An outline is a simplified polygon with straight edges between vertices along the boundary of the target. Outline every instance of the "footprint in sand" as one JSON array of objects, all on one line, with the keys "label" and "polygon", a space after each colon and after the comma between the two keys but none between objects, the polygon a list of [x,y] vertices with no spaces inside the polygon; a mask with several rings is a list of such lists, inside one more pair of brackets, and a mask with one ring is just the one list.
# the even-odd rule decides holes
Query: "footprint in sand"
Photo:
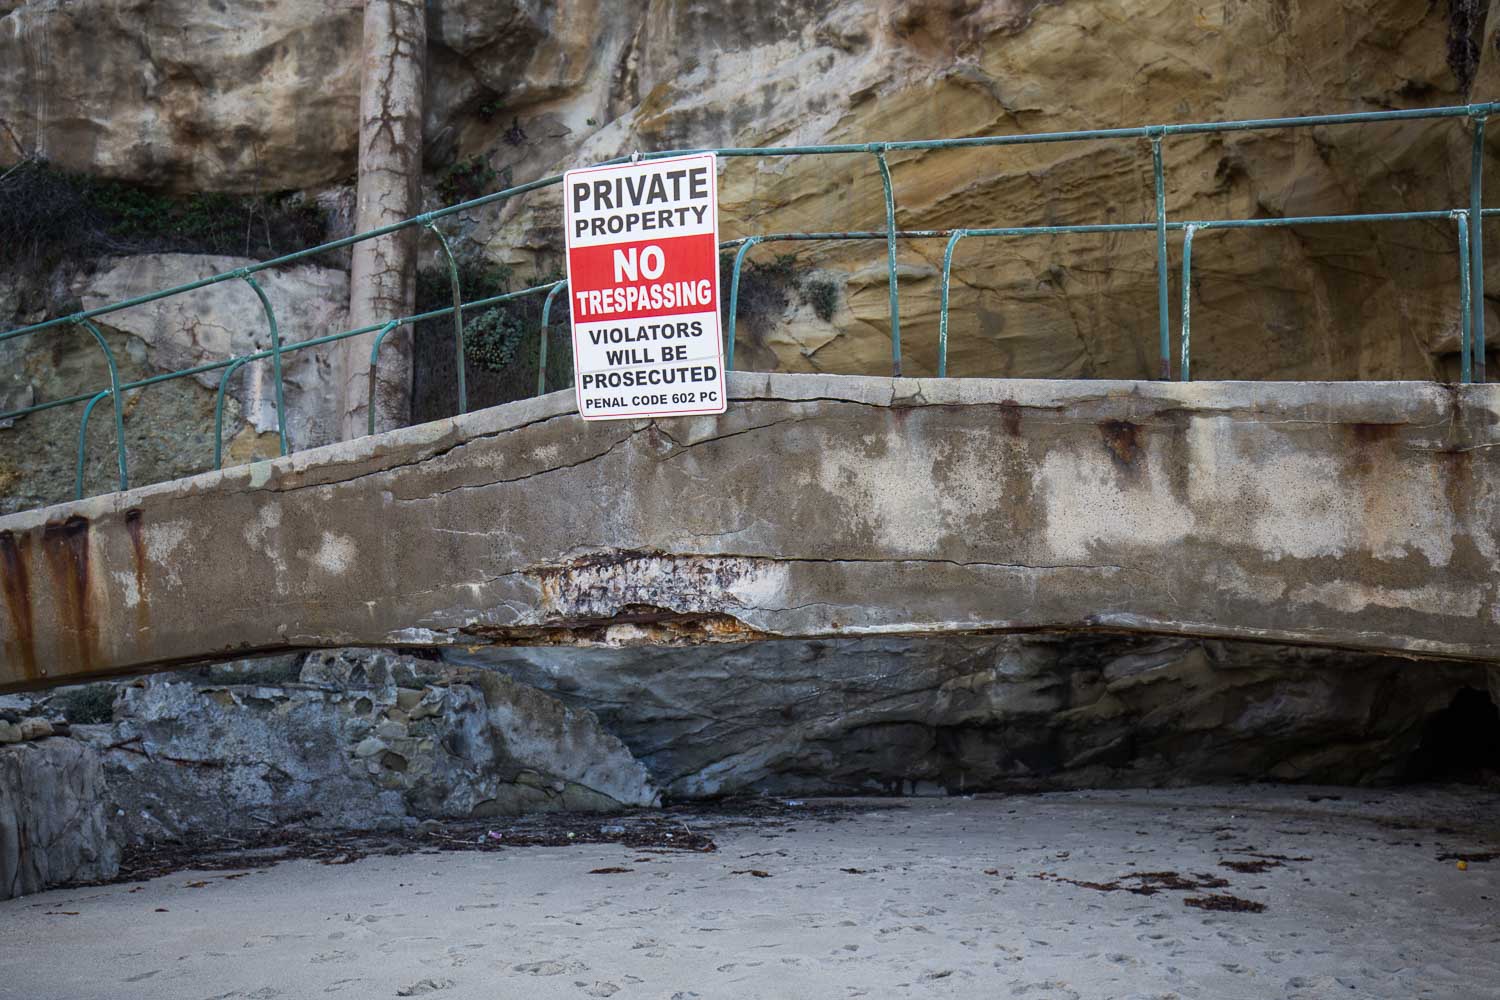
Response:
[{"label": "footprint in sand", "polygon": [[427,966],[439,966],[456,969],[465,965],[477,956],[471,953],[485,946],[483,944],[472,944],[448,946],[442,953],[419,959],[420,964]]},{"label": "footprint in sand", "polygon": [[409,997],[420,996],[450,989],[456,985],[452,979],[437,979],[425,978],[413,984],[400,988],[396,992],[397,997]]},{"label": "footprint in sand", "polygon": [[344,979],[336,980],[325,987],[322,992],[326,994],[342,992],[364,982],[364,980],[357,978]]},{"label": "footprint in sand", "polygon": [[1012,989],[1011,996],[1035,996],[1040,1000],[1044,997],[1048,1000],[1080,1000],[1080,994],[1057,981],[1046,981],[1020,985]]},{"label": "footprint in sand", "polygon": [[578,973],[587,970],[587,966],[581,962],[565,963],[555,960],[547,960],[537,962],[520,964],[513,966],[513,971],[517,973],[536,976],[553,976],[568,973]]},{"label": "footprint in sand", "polygon": [[440,941],[441,937],[433,936],[404,936],[385,941],[376,946],[376,950],[383,955],[393,955],[408,948],[411,944],[420,944],[424,942],[433,942]]}]

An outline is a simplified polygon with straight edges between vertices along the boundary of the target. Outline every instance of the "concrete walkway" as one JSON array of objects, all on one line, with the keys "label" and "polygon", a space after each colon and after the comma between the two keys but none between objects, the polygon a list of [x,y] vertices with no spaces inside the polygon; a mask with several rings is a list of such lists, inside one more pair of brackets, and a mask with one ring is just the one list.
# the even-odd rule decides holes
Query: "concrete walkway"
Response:
[{"label": "concrete walkway", "polygon": [[1240,638],[1500,662],[1500,385],[1443,386],[1426,383],[1209,383],[885,378],[735,373],[730,412],[717,417],[582,423],[566,391],[236,468],[0,519],[0,692],[247,653],[334,646],[688,644],[787,637],[994,632],[1042,628]]}]

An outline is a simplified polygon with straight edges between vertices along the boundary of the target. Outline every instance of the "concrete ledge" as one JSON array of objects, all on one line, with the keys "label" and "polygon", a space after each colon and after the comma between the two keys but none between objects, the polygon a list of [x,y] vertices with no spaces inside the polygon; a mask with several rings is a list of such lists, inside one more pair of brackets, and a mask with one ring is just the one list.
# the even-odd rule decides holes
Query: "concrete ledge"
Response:
[{"label": "concrete ledge", "polygon": [[1500,661],[1500,386],[1443,386],[1430,383],[1195,383],[874,378],[746,373],[731,376],[732,407],[724,416],[584,424],[568,391],[264,462],[0,518],[0,691],[256,651],[343,645],[681,643],[793,636],[1096,629],[1246,638]]}]

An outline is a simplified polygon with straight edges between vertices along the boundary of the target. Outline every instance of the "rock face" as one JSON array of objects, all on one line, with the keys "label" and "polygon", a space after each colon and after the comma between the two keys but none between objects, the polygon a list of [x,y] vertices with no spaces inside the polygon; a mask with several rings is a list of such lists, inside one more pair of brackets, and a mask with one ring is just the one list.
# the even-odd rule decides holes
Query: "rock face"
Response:
[{"label": "rock face", "polygon": [[600,810],[653,805],[658,797],[649,777],[619,741],[601,731],[590,712],[565,707],[550,696],[521,688],[498,675],[450,669],[395,654],[314,654],[303,666],[298,681],[217,671],[207,678],[176,674],[122,687],[111,727],[79,727],[100,748],[123,835],[133,841],[296,822],[324,829],[390,828],[428,818],[464,818],[558,809]]},{"label": "rock face", "polygon": [[1468,686],[1481,693],[1487,685],[1485,668],[1246,643],[1017,636],[776,642],[642,652],[630,650],[499,649],[444,653],[451,662],[488,667],[594,714],[646,764],[666,794],[691,798],[750,792],[779,794],[956,793],[985,790],[1145,786],[1264,780],[1359,784],[1427,777],[1418,754],[1428,722]]},{"label": "rock face", "polygon": [[[121,844],[292,824],[327,830],[397,828],[430,818],[466,818],[557,809],[604,810],[734,794],[937,794],[1003,790],[1161,786],[1266,780],[1361,784],[1500,773],[1500,717],[1487,693],[1500,669],[1232,641],[1029,636],[783,641],[677,649],[511,649],[444,653],[447,663],[376,651],[344,650],[249,661],[36,696],[8,696],[0,707],[0,725],[30,729],[32,742],[0,748],[0,897],[114,874]],[[26,713],[99,712],[106,692],[114,692],[114,723],[71,725],[76,739],[48,738]]]},{"label": "rock face", "polygon": [[98,752],[74,739],[48,738],[40,741],[0,747],[0,899],[31,893],[61,882],[109,878],[119,869],[119,846],[107,824],[105,781]]},{"label": "rock face", "polygon": [[[603,96],[594,75],[571,70],[579,84],[498,90],[487,114],[455,118],[456,157],[477,156],[516,181],[639,149],[854,142],[1045,131],[1452,104],[1497,96],[1496,20],[1467,4],[1421,6],[1381,0],[1349,4],[1213,3],[1185,13],[1175,5],[972,2],[754,4],[754,11],[659,0],[640,7],[634,35],[603,29],[592,58],[616,67]],[[1456,237],[1449,222],[1214,233],[1197,244],[1194,369],[1205,378],[1452,378],[1458,317]],[[968,375],[1143,377],[1156,373],[1154,264],[1149,234],[965,241],[956,254],[950,371]],[[1165,143],[1168,215],[1180,220],[1459,207],[1466,204],[1467,132],[1458,120],[1173,138]],[[911,228],[1141,222],[1153,212],[1149,147],[1143,140],[892,154],[899,225]],[[795,252],[794,271],[768,272],[741,329],[745,368],[875,374],[889,371],[886,269],[880,244],[771,245],[751,252],[751,262]],[[723,235],[878,228],[885,216],[875,158],[862,155],[729,160],[720,181]],[[555,266],[559,216],[555,195],[540,192],[472,215],[471,241],[491,258],[544,272]],[[941,239],[902,245],[902,320],[908,374],[934,373]],[[438,36],[483,68],[501,51],[451,30]]]},{"label": "rock face", "polygon": [[[230,281],[98,318],[97,323],[115,355],[123,382],[270,348],[270,330],[255,292],[242,281]],[[214,399],[222,372],[217,370],[131,392],[126,399],[126,437],[132,484],[164,481],[213,468]],[[79,422],[82,406],[47,410],[21,418],[9,429],[0,428],[0,511],[24,509],[73,496]],[[27,404],[109,386],[108,368],[96,343],[80,329],[66,329],[0,342],[0,359],[10,380],[0,404]],[[347,328],[348,276],[342,269],[301,264],[256,276],[274,309],[283,346]],[[97,271],[74,277],[70,293],[86,309],[251,264],[250,258],[165,252],[104,260]],[[278,455],[274,383],[269,359],[243,365],[229,381],[224,417],[224,465]],[[282,362],[288,433],[294,449],[313,447],[339,438],[333,371],[328,354],[313,348],[286,354]],[[115,435],[107,399],[94,410],[89,424],[84,483],[88,494],[116,489]]]},{"label": "rock face", "polygon": [[[1215,2],[1194,9],[1120,1],[1087,5],[996,0],[757,2],[728,9],[676,0],[623,5],[577,0],[524,3],[442,0],[429,5],[429,74],[425,132],[433,203],[637,149],[858,142],[1455,104],[1500,97],[1495,23],[1478,4]],[[37,153],[66,167],[179,190],[253,191],[320,187],[346,178],[353,169],[361,46],[357,5],[273,4],[219,11],[200,3],[28,0],[0,18],[0,162]],[[1449,223],[1212,234],[1199,246],[1197,367],[1204,377],[1431,377],[1455,372],[1456,246]],[[1155,284],[1148,234],[967,242],[958,255],[952,363],[955,373],[1136,378],[1155,374]],[[1468,141],[1461,122],[1400,124],[1178,138],[1167,142],[1168,212],[1178,218],[1246,217],[1464,206]],[[893,155],[900,223],[923,227],[1143,221],[1153,210],[1147,145],[1115,142]],[[833,290],[813,294],[800,278],[781,283],[745,331],[748,367],[863,373],[886,371],[888,325],[881,248],[843,245],[801,248],[796,266]],[[881,188],[871,155],[730,162],[721,183],[724,234],[870,228],[884,221]],[[556,267],[559,241],[556,196],[539,193],[464,219],[470,251],[541,272]],[[903,304],[912,374],[933,372],[938,240],[904,246]],[[822,318],[809,300],[831,296],[837,310]],[[473,192],[448,183],[455,175],[482,179]]]},{"label": "rock face", "polygon": [[[252,289],[242,281],[230,281],[98,318],[98,324],[136,337],[145,348],[150,369],[172,371],[271,348],[269,320]],[[255,275],[271,304],[283,346],[344,330],[348,324],[349,278],[345,271],[313,265],[297,265]],[[85,310],[175,285],[184,284],[255,263],[249,258],[192,254],[149,254],[110,261],[99,273],[88,277],[78,290]],[[288,432],[294,449],[307,449],[339,439],[333,377],[327,357],[316,349],[287,353],[282,361]],[[238,402],[243,422],[225,427],[226,449],[230,462],[275,454],[277,424],[274,386],[270,359],[246,364],[233,375],[226,392]],[[217,390],[223,372],[211,371],[193,377],[204,389]]]},{"label": "rock face", "polygon": [[68,168],[183,190],[259,191],[309,187],[353,171],[357,125],[360,16],[358,5],[341,3],[206,4],[192,0],[87,0],[26,0],[1,5],[0,53],[5,85],[0,90],[0,157],[36,155]]},{"label": "rock face", "polygon": [[[851,0],[760,0],[726,9],[678,0],[608,5],[595,0],[436,0],[428,6],[425,152],[428,208],[638,149],[898,140],[1429,106],[1500,98],[1499,21],[1476,4],[1357,0],[1335,5],[1262,0],[1208,3],[1187,16],[1175,5]],[[362,42],[359,5],[260,4],[224,10],[186,0],[28,0],[0,5],[0,166],[28,156],[151,189],[190,192],[324,191],[354,171]],[[1195,246],[1193,369],[1199,378],[1456,378],[1458,264],[1453,224],[1431,221],[1203,233]],[[949,372],[975,376],[1142,378],[1158,373],[1155,270],[1149,233],[964,241],[955,255]],[[1467,205],[1468,125],[1455,120],[1172,137],[1165,143],[1168,215],[1177,220],[1451,208]],[[1153,212],[1149,145],[1133,141],[891,154],[900,226],[927,227],[1147,221]],[[867,243],[765,245],[752,251],[741,306],[738,358],[741,368],[858,374],[890,371],[884,248]],[[720,182],[723,235],[876,228],[885,216],[874,156],[726,160]],[[561,206],[550,188],[443,221],[464,258],[513,268],[517,281],[558,272]],[[204,467],[203,394],[171,382],[135,401],[127,434],[144,481]],[[68,496],[76,408],[23,422],[24,462],[0,455],[0,495],[12,510]],[[943,240],[913,240],[899,250],[905,373],[936,372],[938,279]],[[46,335],[50,374],[0,384],[0,400],[36,401],[103,385],[91,345],[70,330]],[[302,442],[319,440],[324,398],[304,372],[290,408]],[[230,455],[231,462],[266,454],[266,401],[258,390]],[[91,432],[90,490],[109,486],[107,438]],[[0,327],[23,319],[10,308],[0,273]],[[1174,331],[1180,234],[1171,236]],[[1500,291],[1500,254],[1490,253],[1487,288]],[[440,265],[435,241],[421,240],[423,266]],[[134,374],[153,374],[171,352],[156,352]],[[124,289],[102,280],[89,302]],[[328,306],[341,304],[339,288],[322,283]],[[261,329],[249,308],[245,336]]]}]

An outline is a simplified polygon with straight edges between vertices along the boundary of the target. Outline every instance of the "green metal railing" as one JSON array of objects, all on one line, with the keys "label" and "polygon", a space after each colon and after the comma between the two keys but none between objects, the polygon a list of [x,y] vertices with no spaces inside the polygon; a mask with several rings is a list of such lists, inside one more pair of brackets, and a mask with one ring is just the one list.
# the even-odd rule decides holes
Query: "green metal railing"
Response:
[{"label": "green metal railing", "polygon": [[[720,248],[736,250],[731,274],[726,339],[726,368],[733,369],[741,271],[748,252],[758,244],[788,241],[885,240],[893,376],[902,375],[897,245],[900,241],[945,238],[938,337],[938,376],[947,377],[951,270],[957,244],[964,239],[1107,233],[1155,233],[1159,378],[1172,378],[1171,326],[1169,313],[1168,232],[1183,233],[1179,378],[1190,378],[1191,312],[1191,268],[1194,239],[1211,230],[1338,224],[1452,220],[1457,226],[1462,381],[1486,381],[1482,220],[1500,211],[1482,208],[1484,123],[1500,104],[1484,103],[1439,108],[942,139],[781,147],[659,151],[604,161],[609,164],[711,151],[723,157],[872,156],[884,196],[885,227],[881,230],[765,234],[725,241]],[[105,353],[111,386],[0,413],[0,421],[64,406],[85,403],[79,433],[76,492],[83,496],[87,427],[93,408],[106,397],[113,402],[119,489],[129,488],[122,393],[213,371],[221,371],[215,405],[215,467],[223,463],[223,402],[229,380],[244,364],[271,360],[280,451],[289,454],[282,363],[285,354],[375,333],[370,355],[368,431],[374,432],[376,373],[381,345],[391,332],[427,320],[451,315],[457,364],[459,413],[467,412],[463,312],[545,293],[538,349],[537,394],[546,391],[546,366],[554,301],[567,283],[556,281],[464,303],[458,265],[449,241],[435,223],[443,218],[562,183],[559,173],[385,226],[206,278],[0,333],[0,341],[78,326],[90,333]],[[1169,137],[1448,118],[1472,121],[1468,207],[1415,211],[1254,219],[1168,220],[1164,143]],[[899,230],[890,153],[1070,142],[1102,142],[1146,140],[1150,147],[1154,206],[1152,221],[1138,223]],[[413,227],[424,227],[437,236],[447,264],[453,296],[452,306],[283,345],[274,311],[255,274]],[[258,296],[270,333],[270,348],[121,384],[113,352],[92,319],[233,280],[244,280]]]}]

